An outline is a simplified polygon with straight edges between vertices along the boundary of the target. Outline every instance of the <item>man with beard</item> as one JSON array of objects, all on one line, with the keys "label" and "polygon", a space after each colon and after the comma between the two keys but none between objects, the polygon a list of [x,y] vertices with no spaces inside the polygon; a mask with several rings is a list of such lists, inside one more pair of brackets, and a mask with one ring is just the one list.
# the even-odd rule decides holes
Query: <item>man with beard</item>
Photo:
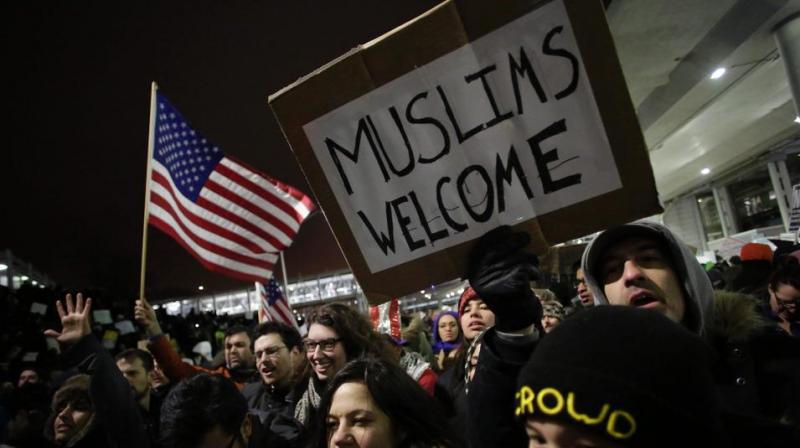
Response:
[{"label": "man with beard", "polygon": [[227,329],[225,333],[224,345],[225,365],[212,370],[186,363],[181,358],[164,335],[152,306],[144,299],[136,301],[134,312],[136,321],[145,328],[145,332],[150,339],[148,349],[170,380],[175,382],[192,375],[202,372],[221,375],[232,380],[241,391],[246,382],[253,381],[256,377],[256,372],[254,368],[255,359],[252,350],[252,341],[248,328],[241,326],[235,326]]},{"label": "man with beard", "polygon": [[139,349],[133,348],[119,353],[115,358],[117,366],[134,391],[136,399],[153,445],[156,445],[158,434],[158,424],[160,417],[160,410],[162,398],[153,393],[151,375],[154,368],[153,357],[147,352]]}]

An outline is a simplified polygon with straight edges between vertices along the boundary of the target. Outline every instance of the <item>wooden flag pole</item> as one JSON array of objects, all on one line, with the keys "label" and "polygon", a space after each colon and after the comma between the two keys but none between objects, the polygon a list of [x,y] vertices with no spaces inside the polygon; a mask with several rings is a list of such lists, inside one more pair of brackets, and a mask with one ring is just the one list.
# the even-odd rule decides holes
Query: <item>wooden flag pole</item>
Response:
[{"label": "wooden flag pole", "polygon": [[155,135],[155,126],[157,110],[156,98],[157,88],[157,84],[153,81],[151,85],[150,114],[149,122],[148,145],[147,164],[145,184],[144,219],[143,220],[141,257],[139,299],[145,298],[146,257],[147,253],[148,222],[149,220],[150,184]]},{"label": "wooden flag pole", "polygon": [[281,263],[282,274],[283,278],[283,289],[284,295],[286,298],[288,304],[288,284],[286,268],[285,262],[284,251],[281,251],[279,255]]}]

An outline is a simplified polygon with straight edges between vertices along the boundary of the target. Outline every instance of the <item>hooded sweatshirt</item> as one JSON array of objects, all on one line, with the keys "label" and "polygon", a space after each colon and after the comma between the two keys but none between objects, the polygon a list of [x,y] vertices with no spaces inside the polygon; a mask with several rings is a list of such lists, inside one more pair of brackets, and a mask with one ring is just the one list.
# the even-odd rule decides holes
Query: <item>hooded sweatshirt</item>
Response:
[{"label": "hooded sweatshirt", "polygon": [[682,287],[685,300],[686,312],[682,324],[687,328],[699,335],[705,335],[707,326],[712,322],[714,290],[706,273],[687,246],[683,243],[667,228],[654,222],[639,221],[609,229],[601,233],[589,244],[584,252],[581,265],[584,272],[587,287],[592,291],[596,305],[605,305],[610,304],[602,286],[597,279],[597,273],[602,256],[612,244],[631,237],[650,237],[661,243],[668,250],[672,265]]}]

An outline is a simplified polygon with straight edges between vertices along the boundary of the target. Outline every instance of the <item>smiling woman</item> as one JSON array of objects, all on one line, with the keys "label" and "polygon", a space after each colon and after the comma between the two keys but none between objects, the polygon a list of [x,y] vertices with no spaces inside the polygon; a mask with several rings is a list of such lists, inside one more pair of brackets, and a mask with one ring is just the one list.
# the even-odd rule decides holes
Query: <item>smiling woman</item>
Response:
[{"label": "smiling woman", "polygon": [[315,446],[321,447],[355,446],[361,448],[449,447],[454,446],[447,432],[448,426],[440,408],[433,398],[429,396],[400,368],[387,360],[372,358],[360,358],[344,366],[331,381],[320,407],[320,413],[316,421],[317,436]]},{"label": "smiling woman", "polygon": [[341,304],[329,304],[321,307],[308,317],[309,332],[304,342],[306,357],[313,373],[309,379],[308,385],[295,410],[296,419],[305,424],[311,420],[311,416],[319,406],[320,396],[318,391],[322,391],[326,383],[349,361],[363,355],[372,355],[391,360],[391,356],[379,335],[373,330],[369,321],[355,310]]}]

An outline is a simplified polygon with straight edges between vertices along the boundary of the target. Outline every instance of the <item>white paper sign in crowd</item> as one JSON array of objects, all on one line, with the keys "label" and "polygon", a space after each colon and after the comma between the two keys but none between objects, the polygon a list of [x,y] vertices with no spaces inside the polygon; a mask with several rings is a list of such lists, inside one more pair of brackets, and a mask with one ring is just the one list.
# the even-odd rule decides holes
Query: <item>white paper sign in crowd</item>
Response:
[{"label": "white paper sign in crowd", "polygon": [[622,185],[564,5],[556,0],[432,62],[402,76],[306,124],[303,128],[371,272],[378,272],[478,237],[498,225],[517,223],[619,189]]}]

